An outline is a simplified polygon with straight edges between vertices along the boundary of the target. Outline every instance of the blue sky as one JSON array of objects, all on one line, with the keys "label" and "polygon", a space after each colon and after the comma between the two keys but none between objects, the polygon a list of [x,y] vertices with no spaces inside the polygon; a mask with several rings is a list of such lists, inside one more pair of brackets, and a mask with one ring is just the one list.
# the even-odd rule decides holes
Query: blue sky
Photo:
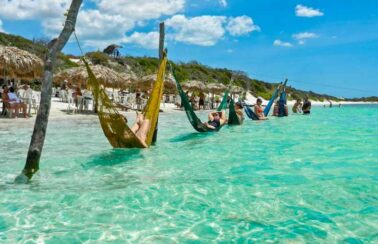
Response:
[{"label": "blue sky", "polygon": [[[212,67],[224,67],[247,72],[253,78],[274,82],[288,78],[290,84],[296,88],[345,97],[378,96],[378,1],[372,0],[357,1],[351,0],[326,1],[304,0],[190,0],[115,0],[111,1],[101,0],[86,0],[81,9],[77,26],[77,32],[85,51],[102,50],[107,44],[116,43],[124,46],[121,50],[123,55],[139,55],[156,56],[158,23],[162,21],[166,21],[166,44],[169,50],[169,57],[175,61],[186,61],[195,60]],[[0,0],[0,30],[30,38],[53,37],[58,33],[64,20],[63,13],[69,7],[70,0]],[[66,53],[78,54],[79,50],[72,41],[64,48]]]}]

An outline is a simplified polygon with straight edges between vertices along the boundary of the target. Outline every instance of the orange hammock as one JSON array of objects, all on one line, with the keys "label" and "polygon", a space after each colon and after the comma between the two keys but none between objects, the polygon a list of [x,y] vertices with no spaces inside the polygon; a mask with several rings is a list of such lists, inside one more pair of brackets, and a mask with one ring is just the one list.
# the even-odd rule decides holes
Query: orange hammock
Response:
[{"label": "orange hammock", "polygon": [[[85,59],[84,61],[88,74],[88,84],[91,88],[93,93],[95,103],[97,107],[99,120],[104,133],[111,145],[115,148],[146,148],[140,140],[128,126],[125,117],[119,113],[107,95],[104,88],[96,78]],[[164,77],[166,68],[167,60],[165,55],[160,64],[156,81],[153,86],[152,92],[143,111],[144,118],[150,120],[151,125],[146,138],[146,143],[148,147],[152,144],[153,137],[157,124],[159,114],[161,98],[163,94]]]}]

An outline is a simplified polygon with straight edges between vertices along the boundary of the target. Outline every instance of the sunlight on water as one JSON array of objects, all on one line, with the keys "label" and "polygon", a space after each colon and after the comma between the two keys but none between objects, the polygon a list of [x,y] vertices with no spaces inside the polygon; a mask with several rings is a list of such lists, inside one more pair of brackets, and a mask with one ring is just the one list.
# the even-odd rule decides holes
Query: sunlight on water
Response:
[{"label": "sunlight on water", "polygon": [[73,243],[89,241],[139,242],[154,243],[228,241],[236,242],[263,241],[301,243],[337,243],[378,243],[378,106],[345,106],[340,109],[314,108],[312,116],[293,115],[286,118],[273,118],[265,122],[246,121],[242,127],[224,127],[219,133],[201,134],[194,132],[183,113],[162,113],[159,122],[159,140],[157,145],[148,150],[126,149],[112,149],[103,135],[95,116],[69,117],[63,121],[51,120],[41,162],[41,170],[29,185],[13,185],[13,180],[23,167],[32,129],[28,128],[18,128],[8,121],[9,129],[0,129],[0,145],[1,149],[0,166],[0,243],[28,242]]}]

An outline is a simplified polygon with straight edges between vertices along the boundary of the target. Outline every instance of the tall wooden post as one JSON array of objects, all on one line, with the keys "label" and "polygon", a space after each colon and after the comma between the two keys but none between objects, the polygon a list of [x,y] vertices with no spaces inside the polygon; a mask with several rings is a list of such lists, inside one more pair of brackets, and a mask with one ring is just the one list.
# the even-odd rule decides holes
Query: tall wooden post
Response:
[{"label": "tall wooden post", "polygon": [[[164,48],[165,30],[165,26],[164,22],[161,22],[159,25],[159,54],[158,52],[159,58],[159,66],[163,59],[164,53]],[[155,129],[152,141],[152,143],[155,143],[157,139],[158,126],[158,122],[157,120],[157,125]]]},{"label": "tall wooden post", "polygon": [[48,46],[48,52],[44,61],[44,71],[42,83],[40,106],[37,115],[26,161],[24,168],[20,175],[16,177],[15,182],[18,183],[25,183],[30,180],[35,173],[39,170],[39,164],[47,130],[51,105],[53,70],[57,56],[61,51],[69,39],[74,30],[79,10],[83,0],[72,0],[63,29],[59,35],[59,37],[51,41]]}]

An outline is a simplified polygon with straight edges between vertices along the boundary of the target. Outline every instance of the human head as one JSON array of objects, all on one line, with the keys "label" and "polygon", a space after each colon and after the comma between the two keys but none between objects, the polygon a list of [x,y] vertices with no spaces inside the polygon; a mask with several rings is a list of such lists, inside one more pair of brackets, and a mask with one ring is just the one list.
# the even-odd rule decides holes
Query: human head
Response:
[{"label": "human head", "polygon": [[301,101],[301,99],[299,97],[297,100],[297,103],[300,103]]},{"label": "human head", "polygon": [[8,92],[8,86],[7,85],[4,85],[2,86],[3,92]]},{"label": "human head", "polygon": [[235,109],[242,109],[243,106],[242,106],[241,102],[236,102],[235,105]]},{"label": "human head", "polygon": [[13,87],[10,87],[9,90],[11,93],[15,93],[13,92],[15,91]]},{"label": "human head", "polygon": [[257,98],[256,103],[260,105],[262,103],[262,99],[261,98]]}]

